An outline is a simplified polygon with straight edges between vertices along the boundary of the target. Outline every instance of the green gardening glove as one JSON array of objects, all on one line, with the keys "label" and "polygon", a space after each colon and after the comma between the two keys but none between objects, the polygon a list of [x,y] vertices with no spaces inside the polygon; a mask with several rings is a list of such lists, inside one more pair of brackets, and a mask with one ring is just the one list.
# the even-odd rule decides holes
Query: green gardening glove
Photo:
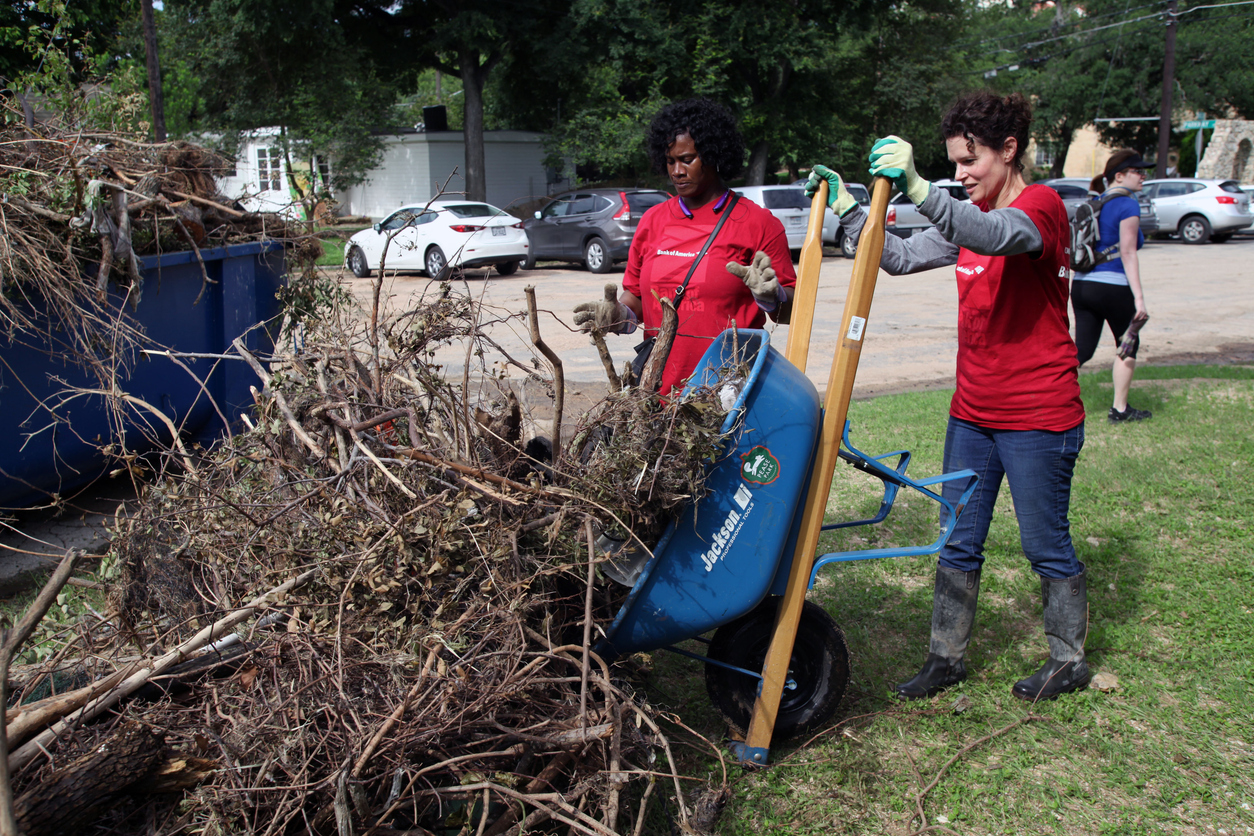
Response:
[{"label": "green gardening glove", "polygon": [[883,176],[893,181],[899,191],[905,194],[918,207],[927,197],[931,186],[930,182],[920,177],[915,169],[912,146],[907,142],[895,136],[879,139],[874,145],[869,158],[871,165],[870,172],[872,176]]},{"label": "green gardening glove", "polygon": [[857,201],[852,196],[846,188],[840,175],[831,169],[821,164],[816,164],[811,171],[809,179],[804,187],[806,197],[811,198],[817,193],[820,182],[825,179],[829,184],[828,205],[839,217],[843,217],[857,205]]}]

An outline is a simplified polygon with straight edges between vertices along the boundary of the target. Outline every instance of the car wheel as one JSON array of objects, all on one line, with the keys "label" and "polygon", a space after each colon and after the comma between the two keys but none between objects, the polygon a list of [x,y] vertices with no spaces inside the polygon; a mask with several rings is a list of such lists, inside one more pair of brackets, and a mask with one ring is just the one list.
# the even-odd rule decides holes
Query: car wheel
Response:
[{"label": "car wheel", "polygon": [[520,263],[519,261],[511,261],[507,262],[497,263],[495,266],[497,273],[503,276],[508,276],[514,274],[519,269]]},{"label": "car wheel", "polygon": [[[828,613],[817,604],[808,601],[804,604],[789,666],[788,675],[775,723],[773,739],[784,740],[820,727],[834,714],[846,690],[850,676],[849,656],[843,633]],[[760,672],[773,634],[778,597],[769,599],[747,615],[718,629],[709,646],[709,658],[749,671]],[[747,733],[759,687],[758,679],[708,662],[705,671],[707,691],[715,706],[733,728],[742,733]]]},{"label": "car wheel", "polygon": [[1183,219],[1180,225],[1179,232],[1183,241],[1188,244],[1203,244],[1209,240],[1211,235],[1211,226],[1205,218],[1199,215],[1192,215]]},{"label": "car wheel", "polygon": [[587,269],[594,273],[605,273],[610,271],[613,263],[606,242],[598,237],[594,237],[586,243],[584,251],[584,259]]},{"label": "car wheel", "polygon": [[856,246],[850,235],[841,234],[840,249],[843,256],[847,259],[853,259],[856,255]]},{"label": "car wheel", "polygon": [[529,252],[527,256],[520,261],[521,268],[525,270],[532,270],[536,268],[537,259],[533,253]]},{"label": "car wheel", "polygon": [[426,271],[432,279],[444,279],[447,272],[447,260],[441,248],[437,245],[433,245],[426,252],[424,263]]},{"label": "car wheel", "polygon": [[1233,233],[1224,233],[1220,234],[1212,234],[1209,240],[1213,243],[1222,243],[1228,241],[1232,237]]},{"label": "car wheel", "polygon": [[371,270],[364,254],[359,247],[354,246],[350,248],[346,261],[349,270],[358,278],[368,278],[371,274]]}]

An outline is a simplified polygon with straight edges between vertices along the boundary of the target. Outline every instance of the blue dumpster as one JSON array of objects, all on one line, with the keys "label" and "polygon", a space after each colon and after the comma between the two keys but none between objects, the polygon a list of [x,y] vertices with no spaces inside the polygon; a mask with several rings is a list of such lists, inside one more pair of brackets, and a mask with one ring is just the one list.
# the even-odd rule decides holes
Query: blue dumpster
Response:
[{"label": "blue dumpster", "polygon": [[[104,396],[63,397],[70,388],[99,389],[97,378],[61,356],[35,334],[25,333],[17,343],[0,334],[0,475],[0,508],[22,508],[48,502],[55,494],[63,496],[99,478],[111,465],[100,446],[123,440],[129,450],[143,452],[154,449],[153,435],[168,436],[163,425],[150,416],[130,409],[119,424]],[[141,302],[132,313],[118,294],[110,293],[110,304],[131,316],[146,332],[141,348],[205,354],[225,354],[238,336],[251,351],[271,353],[279,324],[278,292],[284,276],[284,254],[281,245],[266,241],[200,251],[211,283],[197,305],[203,282],[200,266],[193,252],[179,252],[141,258],[145,282]],[[192,374],[168,358],[140,354],[117,388],[156,407],[172,419],[184,439],[207,444],[220,437],[253,404],[249,387],[261,383],[243,362],[205,358],[180,360]]]}]

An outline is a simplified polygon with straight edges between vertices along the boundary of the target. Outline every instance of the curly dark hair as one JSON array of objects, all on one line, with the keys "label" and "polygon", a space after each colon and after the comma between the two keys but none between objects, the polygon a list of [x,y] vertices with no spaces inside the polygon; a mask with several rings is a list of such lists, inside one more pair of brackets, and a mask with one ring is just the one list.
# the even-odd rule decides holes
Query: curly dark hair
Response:
[{"label": "curly dark hair", "polygon": [[665,153],[680,134],[689,134],[703,163],[712,166],[724,180],[734,177],[743,170],[746,145],[733,116],[724,106],[707,98],[693,98],[668,104],[659,111],[650,124],[647,139],[650,161],[655,173],[666,174]]},{"label": "curly dark hair", "polygon": [[1001,150],[1009,137],[1017,139],[1017,148],[1013,163],[1020,172],[1024,169],[1022,158],[1028,147],[1029,129],[1032,119],[1032,107],[1023,95],[1016,93],[1003,97],[989,90],[981,90],[964,95],[957,100],[942,119],[941,128],[942,138],[946,140],[959,136],[964,137],[972,149],[974,141],[995,150]]}]

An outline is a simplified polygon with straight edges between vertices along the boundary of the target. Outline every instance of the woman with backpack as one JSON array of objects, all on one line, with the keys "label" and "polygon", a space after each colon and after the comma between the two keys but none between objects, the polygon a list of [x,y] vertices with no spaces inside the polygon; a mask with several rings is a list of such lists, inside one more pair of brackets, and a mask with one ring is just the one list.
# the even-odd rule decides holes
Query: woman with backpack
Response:
[{"label": "woman with backpack", "polygon": [[[1074,274],[1070,295],[1075,316],[1075,338],[1078,362],[1082,365],[1092,357],[1098,344],[1104,323],[1108,323],[1119,351],[1112,368],[1114,395],[1108,418],[1109,423],[1148,420],[1153,413],[1131,407],[1128,398],[1139,346],[1138,328],[1148,319],[1139,272],[1138,251],[1144,244],[1144,236],[1140,229],[1140,207],[1133,194],[1142,189],[1147,163],[1132,149],[1123,149],[1113,153],[1106,163],[1103,174],[1093,179],[1089,190],[1106,199],[1098,215],[1099,237],[1095,252],[1109,251],[1110,257],[1087,272]],[[1131,339],[1124,341],[1124,335],[1131,330]]]},{"label": "woman with backpack", "polygon": [[[980,91],[960,98],[942,119],[941,132],[951,161],[972,202],[960,202],[916,173],[911,145],[893,135],[874,143],[871,176],[888,176],[935,226],[908,239],[886,236],[881,267],[893,276],[954,264],[958,295],[957,385],[950,407],[944,450],[944,472],[972,468],[980,478],[975,491],[940,555],[935,578],[929,652],[920,673],[894,689],[901,699],[926,698],[966,679],[965,657],[974,622],[986,541],[1001,483],[1009,483],[1024,553],[1040,578],[1048,659],[1037,672],[1013,685],[1012,695],[1031,702],[1086,688],[1090,678],[1084,652],[1088,616],[1085,569],[1072,545],[1068,516],[1073,472],[1085,435],[1074,343],[1068,329],[1067,303],[1070,229],[1065,208],[1055,190],[1025,182],[1022,159],[1028,145],[1031,108],[1024,96]],[[829,203],[856,242],[866,217],[834,171],[817,165],[806,190],[812,194],[821,176],[830,182]],[[962,488],[952,480],[943,486],[945,497],[956,502]]]}]

